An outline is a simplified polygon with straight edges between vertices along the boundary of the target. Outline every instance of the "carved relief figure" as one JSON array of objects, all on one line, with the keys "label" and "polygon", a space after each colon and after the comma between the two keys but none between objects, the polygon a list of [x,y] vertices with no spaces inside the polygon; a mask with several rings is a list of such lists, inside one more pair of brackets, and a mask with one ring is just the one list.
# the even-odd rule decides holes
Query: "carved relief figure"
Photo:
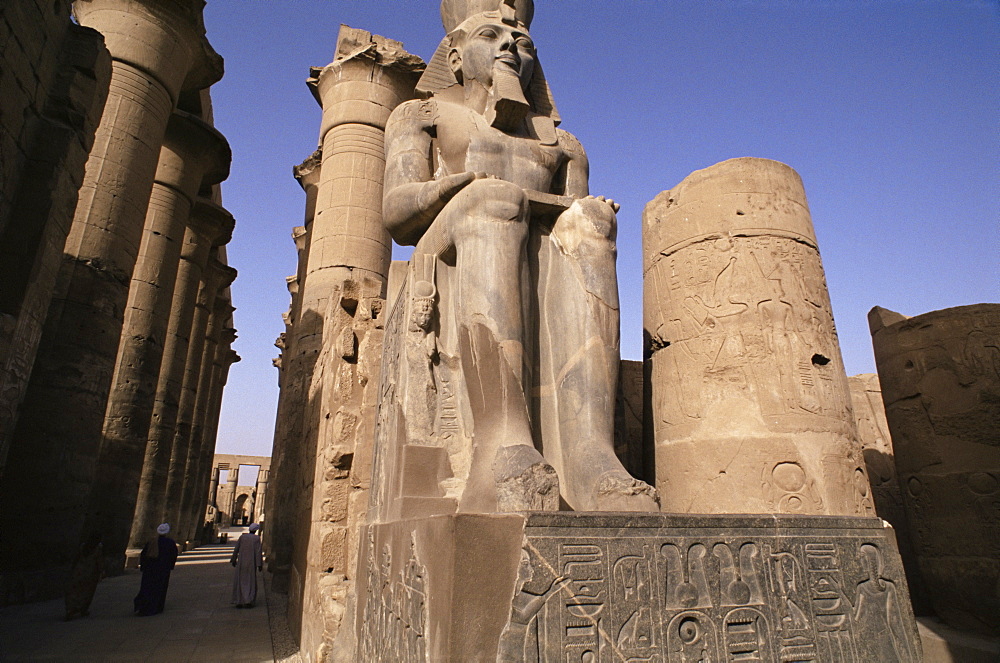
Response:
[{"label": "carved relief figure", "polygon": [[437,353],[436,336],[431,325],[435,312],[435,298],[436,292],[433,284],[422,281],[413,285],[415,294],[412,304],[412,313],[405,342],[406,360],[408,365],[409,387],[405,395],[404,408],[408,439],[415,444],[429,444],[432,439],[433,426],[436,412],[437,391],[432,368]]},{"label": "carved relief figure", "polygon": [[902,617],[901,610],[907,610],[908,606],[901,604],[894,582],[883,576],[883,562],[881,553],[875,545],[865,544],[860,547],[860,551],[867,575],[865,579],[858,584],[853,616],[858,629],[858,641],[862,644],[877,641],[882,634],[889,633],[896,659],[902,663],[916,660],[910,648],[909,638]]},{"label": "carved relief figure", "polygon": [[[441,324],[454,327],[473,419],[475,450],[460,511],[481,511],[558,508],[557,494],[576,510],[657,510],[653,489],[627,474],[613,452],[613,412],[618,369],[619,315],[615,269],[616,203],[588,193],[588,159],[577,139],[556,127],[559,120],[528,29],[532,12],[531,0],[444,0],[442,12],[448,32],[416,88],[430,98],[403,103],[393,113],[387,126],[384,222],[397,243],[416,246],[413,261],[418,265],[430,256],[451,273],[450,297],[440,305]],[[534,403],[529,395],[536,390],[542,395]]]},{"label": "carved relief figure", "polygon": [[527,549],[522,549],[517,578],[517,587],[512,606],[510,621],[502,632],[497,660],[514,662],[537,663],[543,659],[539,641],[539,629],[538,616],[548,601],[570,583],[570,579],[560,576],[554,577],[542,587],[533,588],[534,571],[530,555]]}]

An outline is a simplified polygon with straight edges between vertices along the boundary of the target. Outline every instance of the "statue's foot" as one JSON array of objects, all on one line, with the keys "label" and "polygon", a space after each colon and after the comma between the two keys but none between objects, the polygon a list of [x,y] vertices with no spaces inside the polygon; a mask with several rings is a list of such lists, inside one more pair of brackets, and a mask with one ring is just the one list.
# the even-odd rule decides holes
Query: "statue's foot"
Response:
[{"label": "statue's foot", "polygon": [[655,489],[648,484],[633,477],[623,470],[611,470],[604,473],[596,483],[595,503],[598,511],[659,512],[659,497]]},{"label": "statue's foot", "polygon": [[499,512],[540,511],[555,511],[559,509],[559,481],[555,470],[541,455],[535,448],[525,445],[515,445],[499,448],[493,464],[493,469]]}]

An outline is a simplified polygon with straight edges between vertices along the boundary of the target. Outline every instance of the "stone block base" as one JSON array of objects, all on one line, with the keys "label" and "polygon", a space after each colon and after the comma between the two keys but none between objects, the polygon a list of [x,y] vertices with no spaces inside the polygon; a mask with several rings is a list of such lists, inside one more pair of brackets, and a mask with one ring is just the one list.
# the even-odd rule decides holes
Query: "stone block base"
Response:
[{"label": "stone block base", "polygon": [[125,555],[125,562],[124,567],[126,570],[131,569],[138,569],[142,550],[141,548],[127,548]]},{"label": "stone block base", "polygon": [[359,661],[524,661],[562,663],[731,661],[860,663],[870,661],[920,661],[920,643],[893,531],[874,518],[777,516],[655,515],[576,513],[533,513],[494,515],[453,515],[367,526],[359,560],[356,624]]}]

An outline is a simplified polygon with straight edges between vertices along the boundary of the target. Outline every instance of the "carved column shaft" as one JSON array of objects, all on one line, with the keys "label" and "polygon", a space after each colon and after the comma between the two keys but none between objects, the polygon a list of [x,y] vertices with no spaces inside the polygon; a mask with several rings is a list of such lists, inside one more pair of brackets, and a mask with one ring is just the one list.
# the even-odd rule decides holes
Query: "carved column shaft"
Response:
[{"label": "carved column shaft", "polygon": [[186,527],[188,523],[187,512],[193,497],[191,493],[196,482],[194,474],[201,449],[207,403],[210,397],[215,370],[215,361],[222,333],[225,327],[224,316],[228,317],[232,310],[226,301],[227,310],[223,313],[220,309],[222,297],[218,294],[213,304],[206,329],[195,389],[190,429],[188,433],[188,440],[184,444],[186,452],[183,462],[183,471],[178,472],[177,499],[172,501],[168,500],[168,507],[172,522],[176,523],[180,535],[186,538],[189,534]]},{"label": "carved column shaft", "polygon": [[231,467],[227,479],[226,514],[226,526],[231,525],[235,516],[234,512],[236,499],[236,495],[238,487],[238,467]]},{"label": "carved column shaft", "polygon": [[664,511],[684,513],[787,513],[841,515],[871,515],[872,506],[822,266],[801,180],[791,168],[772,160],[733,159],[692,174],[674,189],[663,193],[647,206],[644,216],[645,325],[656,453],[656,481]]},{"label": "carved column shaft", "polygon": [[[14,101],[25,123],[15,146],[8,142],[3,149],[7,174],[0,186],[0,281],[4,286],[0,291],[0,476],[6,461],[8,446],[26,390],[57,277],[87,161],[106,100],[113,65],[102,38],[95,30],[71,24],[63,3],[55,3],[55,12],[62,16],[63,35],[50,32],[47,41],[36,44],[41,59],[34,63],[43,77],[37,83],[46,96],[33,101],[25,90],[5,92],[7,105]],[[33,13],[20,12],[9,25],[14,26],[39,20]],[[23,160],[16,157],[17,147],[23,147]],[[9,47],[3,58],[17,57]]]},{"label": "carved column shaft", "polygon": [[290,562],[292,534],[294,523],[296,466],[301,462],[302,426],[306,402],[303,384],[306,362],[304,356],[297,351],[296,326],[299,322],[301,310],[301,285],[307,269],[309,231],[313,222],[320,172],[318,152],[295,169],[296,177],[306,193],[307,201],[304,227],[295,228],[293,234],[298,260],[296,274],[287,281],[291,302],[289,311],[284,315],[286,327],[279,385],[280,389],[272,454],[273,488],[271,525],[264,530],[264,546],[268,553],[268,565],[278,589],[284,589]]},{"label": "carved column shaft", "polygon": [[37,577],[42,596],[62,591],[62,572],[69,563],[82,528],[91,485],[95,475],[103,424],[133,268],[136,260],[162,139],[169,117],[182,88],[201,89],[222,77],[221,60],[205,41],[199,6],[194,2],[89,0],[76,3],[75,11],[80,24],[100,30],[113,60],[109,95],[89,160],[32,376],[16,431],[0,500],[4,505],[0,521],[6,543],[0,556],[6,569],[44,569]]},{"label": "carved column shaft", "polygon": [[189,457],[191,436],[195,419],[199,380],[204,363],[203,358],[209,326],[218,292],[235,279],[236,271],[216,260],[210,260],[199,289],[198,298],[190,334],[183,383],[171,448],[171,457],[167,480],[165,504],[165,518],[175,521],[180,512],[180,503],[182,499],[185,474]]},{"label": "carved column shaft", "polygon": [[269,481],[269,470],[261,469],[258,474],[256,489],[257,493],[256,502],[256,510],[255,517],[259,523],[264,519],[267,493],[267,489]]},{"label": "carved column shaft", "polygon": [[215,505],[217,504],[217,493],[219,485],[220,469],[216,467],[212,468],[211,476],[207,498],[210,504]]},{"label": "carved column shaft", "polygon": [[168,126],[153,187],[140,253],[133,276],[113,384],[105,420],[98,473],[91,494],[88,527],[103,534],[108,573],[120,571],[132,524],[156,390],[160,372],[184,235],[195,197],[202,186],[218,184],[227,174],[231,156],[225,139],[209,125],[196,117],[176,110]]},{"label": "carved column shaft", "polygon": [[[310,83],[324,111],[321,129],[322,163],[314,220],[310,229],[306,277],[300,284],[301,310],[293,331],[294,356],[302,362],[295,381],[301,377],[302,429],[296,463],[282,463],[281,472],[297,475],[290,511],[297,529],[290,560],[302,585],[289,589],[292,628],[303,628],[302,646],[308,651],[333,636],[336,629],[330,610],[341,601],[335,595],[338,590],[327,583],[321,588],[319,575],[333,568],[347,572],[349,489],[332,496],[316,484],[317,473],[322,473],[331,457],[353,453],[337,442],[344,419],[328,406],[338,360],[333,360],[342,329],[330,327],[344,323],[344,317],[328,315],[337,305],[341,287],[349,281],[365,292],[375,283],[376,297],[384,292],[391,256],[391,240],[382,223],[383,182],[385,165],[385,126],[393,108],[412,97],[423,62],[406,52],[399,43],[344,26],[340,32],[334,62],[321,70],[315,68]],[[334,532],[317,522],[335,512],[333,520],[342,521]],[[322,355],[332,358],[325,369],[317,365]],[[306,624],[294,623],[304,609]],[[330,471],[349,472],[348,466]]]},{"label": "carved column shaft", "polygon": [[[236,337],[235,329],[227,328],[223,322],[215,341],[215,352],[211,359],[212,364],[203,371],[209,373],[203,385],[205,397],[201,405],[202,409],[200,431],[197,426],[192,432],[191,453],[191,464],[186,474],[180,522],[191,540],[198,532],[205,506],[204,501],[205,489],[209,480],[209,469],[215,453],[216,440],[223,393],[230,367],[241,358],[230,348]],[[223,320],[231,320],[232,308],[227,297],[221,297],[215,313]],[[210,359],[206,345],[206,362]]]},{"label": "carved column shaft", "polygon": [[203,198],[197,202],[188,220],[181,255],[151,422],[149,429],[130,543],[131,547],[141,547],[148,538],[151,530],[165,518],[167,476],[170,468],[171,453],[182,390],[188,351],[199,287],[213,247],[226,244],[231,237],[235,223],[231,215],[221,207]]},{"label": "carved column shaft", "polygon": [[910,537],[920,576],[935,613],[953,627],[995,636],[1000,630],[1000,449],[1000,304],[975,304],[932,312],[909,318],[876,306],[869,314],[875,358],[894,449],[895,466],[910,529]]}]

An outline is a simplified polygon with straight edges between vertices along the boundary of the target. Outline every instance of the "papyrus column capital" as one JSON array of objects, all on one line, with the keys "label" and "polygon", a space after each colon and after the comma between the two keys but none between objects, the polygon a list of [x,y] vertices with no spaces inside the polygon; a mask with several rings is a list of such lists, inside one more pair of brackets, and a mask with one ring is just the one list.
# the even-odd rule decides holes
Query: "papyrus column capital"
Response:
[{"label": "papyrus column capital", "polygon": [[322,149],[318,149],[300,164],[293,167],[293,175],[303,189],[307,193],[319,185],[321,176]]},{"label": "papyrus column capital", "polygon": [[364,31],[342,26],[338,39],[337,53],[333,62],[325,67],[311,69],[312,77],[307,81],[317,101],[324,110],[320,133],[321,139],[332,127],[349,123],[368,125],[384,130],[389,116],[394,108],[404,101],[412,98],[415,84],[425,65],[420,58],[405,51],[401,43]]},{"label": "papyrus column capital", "polygon": [[74,4],[74,14],[80,24],[101,31],[114,60],[126,63],[152,76],[166,88],[175,102],[182,89],[203,89],[220,80],[223,74],[223,60],[212,48],[206,37],[202,14],[205,0],[77,0]]},{"label": "papyrus column capital", "polygon": [[186,240],[182,252],[182,259],[193,260],[201,266],[207,262],[209,252],[211,248],[227,244],[231,240],[235,225],[235,220],[229,211],[206,198],[198,198],[192,210],[188,223],[188,228],[191,232],[190,242]]},{"label": "papyrus column capital", "polygon": [[209,124],[195,115],[176,109],[169,119],[160,153],[155,179],[157,183],[175,189],[194,202],[194,198],[202,187],[220,183],[228,177],[232,156],[228,142],[222,134]]}]

